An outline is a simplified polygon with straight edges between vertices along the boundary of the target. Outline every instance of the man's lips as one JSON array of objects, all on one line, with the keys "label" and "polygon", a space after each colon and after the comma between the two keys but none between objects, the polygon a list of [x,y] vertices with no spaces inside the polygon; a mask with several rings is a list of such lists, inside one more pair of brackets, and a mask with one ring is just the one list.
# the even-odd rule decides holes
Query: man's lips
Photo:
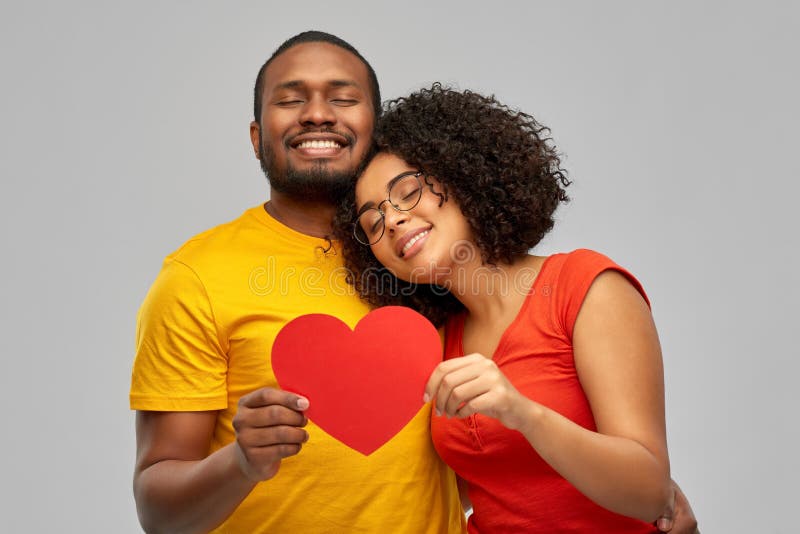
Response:
[{"label": "man's lips", "polygon": [[395,242],[395,252],[400,257],[404,257],[406,252],[415,244],[417,240],[426,236],[432,227],[431,225],[408,231]]},{"label": "man's lips", "polygon": [[339,149],[349,146],[351,143],[350,139],[346,136],[330,132],[309,132],[307,133],[299,134],[289,139],[287,144],[289,148],[301,150],[332,149]]}]

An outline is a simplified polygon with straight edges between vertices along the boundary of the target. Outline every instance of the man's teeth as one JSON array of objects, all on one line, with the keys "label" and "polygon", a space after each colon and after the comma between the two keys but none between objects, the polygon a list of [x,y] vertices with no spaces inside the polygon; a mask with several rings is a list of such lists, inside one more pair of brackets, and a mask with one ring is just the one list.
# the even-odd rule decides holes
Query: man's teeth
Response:
[{"label": "man's teeth", "polygon": [[301,149],[310,148],[341,148],[341,146],[338,142],[330,140],[308,140],[300,143],[297,147]]},{"label": "man's teeth", "polygon": [[420,233],[415,236],[408,241],[403,247],[401,252],[404,253],[415,243],[421,238],[425,236],[429,233],[429,229],[425,231]]}]

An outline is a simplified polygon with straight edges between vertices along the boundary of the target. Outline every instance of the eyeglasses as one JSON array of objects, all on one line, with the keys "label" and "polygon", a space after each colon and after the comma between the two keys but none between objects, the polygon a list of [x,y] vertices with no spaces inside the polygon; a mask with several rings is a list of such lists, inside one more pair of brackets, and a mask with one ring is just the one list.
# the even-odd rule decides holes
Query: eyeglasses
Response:
[{"label": "eyeglasses", "polygon": [[359,243],[368,246],[376,244],[383,236],[385,229],[385,212],[380,208],[387,201],[395,211],[406,212],[416,207],[421,198],[423,187],[420,177],[423,173],[419,171],[410,171],[400,174],[391,180],[388,187],[388,197],[382,201],[377,206],[364,209],[358,214],[354,223],[354,236]]}]

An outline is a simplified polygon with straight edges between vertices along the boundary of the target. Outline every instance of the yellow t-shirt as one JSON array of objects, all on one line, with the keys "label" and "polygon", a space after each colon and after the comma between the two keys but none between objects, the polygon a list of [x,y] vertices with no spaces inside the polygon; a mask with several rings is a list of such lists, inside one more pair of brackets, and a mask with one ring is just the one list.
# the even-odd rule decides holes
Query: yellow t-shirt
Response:
[{"label": "yellow t-shirt", "polygon": [[[240,218],[195,236],[166,259],[138,314],[136,359],[133,368],[130,404],[134,410],[175,411],[219,410],[210,453],[234,441],[232,422],[240,396],[265,386],[278,387],[270,362],[272,342],[283,325],[298,315],[323,312],[340,318],[352,328],[368,310],[346,282],[341,257],[335,246],[325,254],[326,241],[295,232],[269,216],[261,206],[247,210]],[[465,525],[452,472],[440,461],[431,443],[429,429],[430,411],[426,406],[394,438],[367,457],[350,449],[309,421],[310,438],[298,455],[284,460],[275,478],[258,484],[227,521],[214,532],[247,533],[385,532],[416,533],[464,532]]]}]

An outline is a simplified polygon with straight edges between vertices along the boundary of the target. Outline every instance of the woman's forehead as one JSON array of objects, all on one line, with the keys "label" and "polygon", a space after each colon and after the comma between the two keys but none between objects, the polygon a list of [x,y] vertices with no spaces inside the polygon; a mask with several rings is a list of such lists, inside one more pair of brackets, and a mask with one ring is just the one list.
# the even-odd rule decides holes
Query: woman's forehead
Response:
[{"label": "woman's forehead", "polygon": [[387,153],[378,153],[368,165],[362,174],[357,184],[357,193],[359,188],[371,190],[375,188],[381,188],[384,190],[389,182],[394,178],[402,173],[414,170],[411,166],[398,156]]}]

